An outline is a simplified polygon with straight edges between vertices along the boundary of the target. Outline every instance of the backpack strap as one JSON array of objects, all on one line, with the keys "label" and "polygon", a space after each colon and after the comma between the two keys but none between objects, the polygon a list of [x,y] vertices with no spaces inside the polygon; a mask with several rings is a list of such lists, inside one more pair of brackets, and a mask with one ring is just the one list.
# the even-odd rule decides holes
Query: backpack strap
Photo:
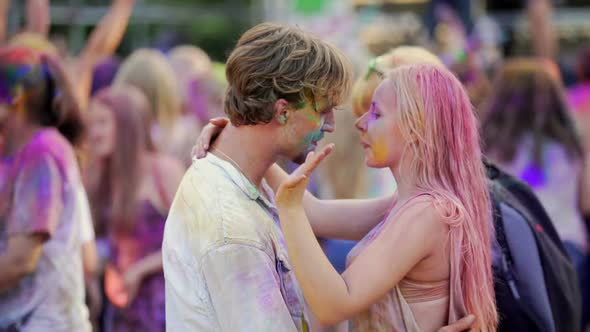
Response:
[{"label": "backpack strap", "polygon": [[498,185],[503,194],[503,201],[509,202],[510,207],[527,214],[523,216],[528,220],[535,231],[540,231],[544,232],[564,255],[568,255],[551,219],[535,194],[530,187],[518,179],[508,174],[489,161],[485,160],[484,161],[488,178]]},{"label": "backpack strap", "polygon": [[509,246],[506,238],[502,213],[500,206],[500,202],[505,194],[505,190],[492,180],[490,186],[493,216],[496,240],[498,242],[501,256],[500,267],[507,280],[508,285],[515,299],[520,300],[520,295],[516,285],[514,273],[514,260],[509,250]]}]

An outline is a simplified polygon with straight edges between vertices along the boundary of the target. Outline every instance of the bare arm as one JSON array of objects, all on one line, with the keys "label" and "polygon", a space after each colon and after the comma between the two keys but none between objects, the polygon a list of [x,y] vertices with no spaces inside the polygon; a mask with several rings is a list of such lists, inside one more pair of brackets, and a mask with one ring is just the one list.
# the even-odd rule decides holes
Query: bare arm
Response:
[{"label": "bare arm", "polygon": [[85,277],[88,278],[94,277],[98,271],[98,256],[95,241],[93,240],[91,241],[87,241],[82,244],[82,253],[83,269]]},{"label": "bare arm", "polygon": [[28,0],[26,4],[27,27],[26,28],[27,31],[47,37],[49,33],[50,25],[50,11],[49,0]]},{"label": "bare arm", "polygon": [[[384,219],[397,199],[397,195],[390,196],[374,199],[360,199],[322,200],[318,199],[306,190],[304,197],[303,205],[314,232],[317,237],[332,238],[354,240],[360,240],[373,228]],[[277,165],[275,163],[264,176],[271,187],[276,191],[281,183],[288,179],[288,174]]]},{"label": "bare arm", "polygon": [[146,256],[140,260],[135,263],[132,268],[143,278],[155,273],[162,271],[162,254],[161,250],[159,250]]},{"label": "bare arm", "polygon": [[0,256],[0,282],[0,293],[15,287],[25,276],[31,273],[36,269],[38,261],[42,251],[42,247],[47,238],[46,234],[34,233],[36,234],[18,234],[9,237],[7,250]]},{"label": "bare arm", "polygon": [[98,276],[99,265],[96,244],[94,240],[83,242],[82,247],[82,257],[84,276],[87,295],[87,299],[90,316],[93,320],[98,318],[102,307],[102,298]]},{"label": "bare arm", "polygon": [[349,318],[367,308],[381,298],[409,273],[414,266],[433,252],[435,245],[443,241],[439,237],[446,233],[441,228],[445,224],[435,217],[430,205],[416,204],[403,213],[393,222],[387,224],[379,235],[347,269],[343,274],[339,275],[322,251],[314,236],[303,210],[285,209],[279,207],[279,214],[290,258],[308,304],[313,312],[323,324],[332,324]]},{"label": "bare arm", "polygon": [[552,20],[553,10],[553,6],[549,0],[528,0],[527,11],[529,23],[530,34],[532,41],[534,53],[534,56],[553,59],[557,51],[557,46],[554,25]]},{"label": "bare arm", "polygon": [[124,35],[134,6],[135,0],[114,0],[109,10],[92,32],[87,43],[83,49],[77,61],[76,72],[77,81],[76,84],[78,90],[77,94],[81,97],[83,109],[86,109],[92,82],[92,73],[97,62],[104,58],[113,54],[119,45]]},{"label": "bare arm", "polygon": [[7,16],[10,6],[10,0],[0,0],[0,44],[5,42],[5,41],[7,37]]},{"label": "bare arm", "polygon": [[81,53],[80,57],[82,61],[93,62],[91,61],[112,55],[120,43],[126,30],[134,6],[135,0],[113,0],[112,4],[109,10],[92,32],[87,43]]}]

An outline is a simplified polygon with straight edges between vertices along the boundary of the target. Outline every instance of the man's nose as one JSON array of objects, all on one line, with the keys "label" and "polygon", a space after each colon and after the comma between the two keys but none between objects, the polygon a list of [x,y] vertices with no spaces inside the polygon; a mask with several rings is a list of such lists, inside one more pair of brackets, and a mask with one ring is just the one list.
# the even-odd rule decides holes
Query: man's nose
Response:
[{"label": "man's nose", "polygon": [[325,115],[324,119],[324,123],[321,129],[322,131],[330,133],[334,132],[335,128],[335,124],[334,111],[330,111],[329,113]]}]

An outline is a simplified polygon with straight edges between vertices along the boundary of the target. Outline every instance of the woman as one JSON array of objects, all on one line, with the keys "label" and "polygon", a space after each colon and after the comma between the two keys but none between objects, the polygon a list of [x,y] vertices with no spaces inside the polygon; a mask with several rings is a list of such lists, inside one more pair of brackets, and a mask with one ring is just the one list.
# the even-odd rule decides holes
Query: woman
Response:
[{"label": "woman", "polygon": [[[84,299],[84,265],[82,255],[84,244],[93,247],[93,231],[85,192],[82,184],[74,148],[80,144],[84,133],[79,106],[68,77],[56,58],[41,55],[31,49],[19,47],[0,47],[0,134],[5,138],[0,170],[0,279],[0,330],[39,331],[53,330],[74,331],[91,331],[88,312]],[[56,91],[60,91],[60,98],[56,97]]]},{"label": "woman", "polygon": [[423,64],[400,67],[390,72],[388,77],[377,87],[370,110],[357,121],[368,167],[389,167],[398,184],[398,198],[388,216],[369,233],[349,255],[347,268],[341,276],[333,269],[317,244],[302,205],[308,175],[330,150],[330,146],[316,155],[308,156],[306,162],[281,185],[276,197],[277,205],[287,247],[292,264],[310,308],[322,322],[333,323],[351,317],[354,331],[434,331],[468,312],[476,315],[475,330],[494,331],[497,323],[491,268],[490,242],[492,229],[490,203],[478,139],[477,124],[467,95],[460,83],[450,72],[437,66]]},{"label": "woman", "polygon": [[168,59],[171,65],[174,70],[181,97],[182,111],[174,131],[182,133],[192,133],[191,135],[179,136],[167,147],[176,152],[175,155],[182,156],[182,160],[185,165],[190,165],[192,160],[190,152],[196,137],[202,128],[208,121],[213,113],[222,103],[216,104],[217,101],[214,94],[214,87],[215,83],[212,64],[207,54],[199,48],[191,45],[181,45],[175,47],[168,52]]},{"label": "woman", "polygon": [[[321,198],[326,199],[342,199],[360,197],[378,197],[394,193],[396,189],[395,181],[387,169],[375,169],[363,167],[364,161],[364,151],[358,147],[359,134],[354,125],[356,119],[368,111],[370,107],[373,93],[382,79],[383,72],[408,64],[427,63],[443,66],[439,59],[433,54],[422,48],[414,46],[398,46],[370,61],[367,71],[355,81],[351,95],[352,113],[348,110],[334,113],[339,129],[324,139],[325,143],[336,143],[331,156],[318,167],[318,177],[321,181],[318,185]],[[346,256],[356,242],[326,239],[324,246],[327,254],[331,261],[340,272],[344,271]]]},{"label": "woman", "polygon": [[113,84],[116,86],[122,84],[132,85],[142,91],[148,100],[152,116],[152,122],[150,130],[150,134],[155,145],[158,150],[181,160],[188,160],[191,152],[186,144],[187,140],[192,143],[198,134],[197,126],[187,125],[181,116],[182,110],[182,97],[173,68],[166,57],[160,51],[149,49],[141,49],[133,52],[122,64],[116,76]]},{"label": "woman", "polygon": [[[482,134],[488,156],[509,173],[530,185],[544,206],[576,267],[581,281],[585,280],[587,273],[588,236],[582,215],[590,214],[590,175],[584,171],[584,160],[582,143],[576,132],[562,86],[556,72],[550,71],[543,61],[534,59],[515,59],[506,63],[499,72],[494,83],[493,91],[483,110]],[[586,309],[588,300],[586,282],[581,282]]]},{"label": "woman", "polygon": [[149,136],[150,117],[148,101],[139,90],[131,86],[122,85],[103,90],[92,100],[89,113],[91,122],[90,137],[92,141],[91,158],[96,168],[88,172],[88,186],[96,222],[104,227],[108,238],[110,257],[105,276],[105,290],[112,304],[107,309],[107,330],[120,331],[140,330],[149,331],[164,331],[164,278],[162,270],[161,247],[165,220],[174,193],[183,173],[182,165],[176,160],[155,151]]},{"label": "woman", "polygon": [[494,83],[494,90],[484,109],[485,116],[482,125],[482,134],[485,144],[487,155],[510,173],[527,183],[533,188],[555,224],[557,230],[571,254],[575,257],[587,252],[587,237],[578,203],[582,202],[582,207],[590,211],[590,204],[580,201],[578,194],[584,188],[580,186],[582,173],[583,153],[582,145],[575,129],[561,83],[536,59],[516,59],[506,63],[500,71]]}]

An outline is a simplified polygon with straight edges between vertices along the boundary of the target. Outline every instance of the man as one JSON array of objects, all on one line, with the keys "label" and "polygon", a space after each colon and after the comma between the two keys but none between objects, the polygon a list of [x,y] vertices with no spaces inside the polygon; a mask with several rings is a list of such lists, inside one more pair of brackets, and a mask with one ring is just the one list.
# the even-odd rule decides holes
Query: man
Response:
[{"label": "man", "polygon": [[[348,92],[351,81],[350,65],[341,52],[331,45],[299,29],[277,24],[263,23],[247,31],[239,40],[227,63],[226,72],[229,85],[226,91],[224,108],[231,122],[221,133],[205,158],[195,160],[183,179],[169,213],[163,240],[163,263],[166,282],[166,319],[168,331],[308,331],[302,295],[289,262],[273,200],[274,195],[264,179],[266,172],[281,157],[302,162],[307,153],[313,150],[323,134],[334,130],[334,109]],[[390,197],[363,204],[344,211],[336,203],[308,213],[317,235],[336,229],[347,234],[366,232],[378,222],[375,211],[387,212],[391,202]],[[340,219],[344,213],[357,223],[334,224],[314,222],[314,220]]]}]

